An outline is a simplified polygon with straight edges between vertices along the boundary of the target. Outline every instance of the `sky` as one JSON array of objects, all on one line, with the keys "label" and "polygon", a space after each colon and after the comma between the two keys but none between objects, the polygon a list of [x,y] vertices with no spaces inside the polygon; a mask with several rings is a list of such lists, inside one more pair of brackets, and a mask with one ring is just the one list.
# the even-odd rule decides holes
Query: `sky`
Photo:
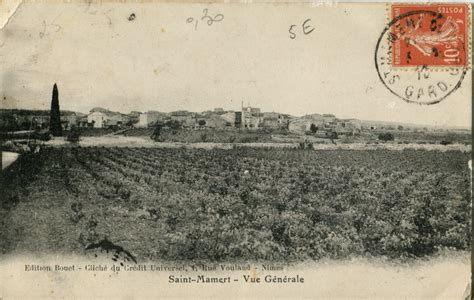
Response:
[{"label": "sky", "polygon": [[[186,110],[203,111],[219,107],[229,110],[239,110],[242,102],[266,111],[275,111],[299,116],[314,113],[332,113],[338,117],[433,125],[471,127],[471,74],[467,75],[459,89],[439,104],[427,106],[407,103],[390,93],[378,78],[374,63],[375,45],[388,19],[386,4],[340,4],[336,5],[286,4],[191,4],[156,3],[96,4],[79,3],[67,4],[55,2],[33,3],[26,2],[19,6],[15,14],[0,32],[0,106],[6,108],[49,109],[53,84],[57,82],[61,109],[86,112],[97,106],[121,112],[157,110],[162,111]],[[202,18],[205,8],[209,16],[219,19],[210,25]],[[306,35],[302,32],[303,22],[308,19],[307,23],[313,31]],[[296,38],[291,40],[289,30],[292,24]]]}]

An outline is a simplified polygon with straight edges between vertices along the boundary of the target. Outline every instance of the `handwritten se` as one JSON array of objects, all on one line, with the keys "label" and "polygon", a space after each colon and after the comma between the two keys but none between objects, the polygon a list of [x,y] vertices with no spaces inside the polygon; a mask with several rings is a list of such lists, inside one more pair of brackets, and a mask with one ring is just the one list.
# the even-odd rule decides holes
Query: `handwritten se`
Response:
[{"label": "handwritten se", "polygon": [[[311,19],[306,19],[302,24],[302,31],[304,35],[307,35],[311,33],[316,29],[310,25]],[[298,26],[296,25],[291,25],[289,28],[288,32],[290,33],[290,39],[295,39],[297,35],[296,35],[294,27]]]}]

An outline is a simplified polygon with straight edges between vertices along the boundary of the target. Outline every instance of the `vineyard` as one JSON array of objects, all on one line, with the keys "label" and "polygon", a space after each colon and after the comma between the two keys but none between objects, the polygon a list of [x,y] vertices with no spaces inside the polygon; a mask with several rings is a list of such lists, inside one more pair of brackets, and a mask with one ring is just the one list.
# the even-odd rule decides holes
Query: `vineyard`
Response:
[{"label": "vineyard", "polygon": [[180,260],[229,261],[250,260],[297,261],[358,256],[384,256],[396,259],[433,255],[445,249],[468,250],[470,243],[470,174],[467,165],[471,154],[458,151],[443,152],[418,150],[390,151],[385,150],[357,151],[317,151],[286,149],[188,149],[65,147],[61,148],[46,148],[39,152],[24,155],[1,175],[0,253],[62,253],[83,254],[86,245],[105,239],[120,245],[141,260]]}]

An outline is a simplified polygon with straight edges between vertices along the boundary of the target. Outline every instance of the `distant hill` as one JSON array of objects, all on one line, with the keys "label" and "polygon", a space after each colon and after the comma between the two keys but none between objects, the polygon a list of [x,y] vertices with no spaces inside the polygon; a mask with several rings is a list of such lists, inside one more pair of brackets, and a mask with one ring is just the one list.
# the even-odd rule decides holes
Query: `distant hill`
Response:
[{"label": "distant hill", "polygon": [[422,124],[409,123],[405,123],[385,121],[371,120],[349,119],[342,119],[340,120],[349,121],[354,121],[364,126],[376,126],[380,128],[381,127],[394,127],[403,126],[404,128],[421,129],[425,128],[430,129],[439,129],[454,130],[471,131],[471,129],[469,128],[458,126],[438,126]]}]

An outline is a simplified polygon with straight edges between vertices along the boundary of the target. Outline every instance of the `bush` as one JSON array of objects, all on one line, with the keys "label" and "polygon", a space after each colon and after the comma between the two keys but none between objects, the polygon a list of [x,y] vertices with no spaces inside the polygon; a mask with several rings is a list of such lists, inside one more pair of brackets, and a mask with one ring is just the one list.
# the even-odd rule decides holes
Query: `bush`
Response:
[{"label": "bush", "polygon": [[81,134],[79,129],[75,126],[72,126],[71,130],[68,133],[66,139],[67,141],[73,143],[71,144],[75,144],[79,143]]},{"label": "bush", "polygon": [[299,145],[299,149],[304,150],[312,150],[313,148],[313,144],[309,142],[300,142]]},{"label": "bush", "polygon": [[440,142],[440,144],[445,146],[448,145],[452,144],[452,142],[451,141],[443,140]]},{"label": "bush", "polygon": [[181,128],[182,126],[181,122],[180,122],[176,120],[168,120],[170,121],[166,121],[164,125],[167,127],[168,127],[173,130],[177,130]]},{"label": "bush", "polygon": [[394,139],[394,135],[392,133],[388,132],[384,133],[380,133],[378,136],[378,139],[384,141],[393,141]]},{"label": "bush", "polygon": [[326,133],[326,137],[327,135],[331,140],[338,139],[338,135],[337,132],[333,131],[329,131],[331,132]]},{"label": "bush", "polygon": [[162,126],[160,124],[156,124],[158,125],[155,125],[152,135],[151,134],[151,139],[155,141],[160,141],[160,137]]}]

